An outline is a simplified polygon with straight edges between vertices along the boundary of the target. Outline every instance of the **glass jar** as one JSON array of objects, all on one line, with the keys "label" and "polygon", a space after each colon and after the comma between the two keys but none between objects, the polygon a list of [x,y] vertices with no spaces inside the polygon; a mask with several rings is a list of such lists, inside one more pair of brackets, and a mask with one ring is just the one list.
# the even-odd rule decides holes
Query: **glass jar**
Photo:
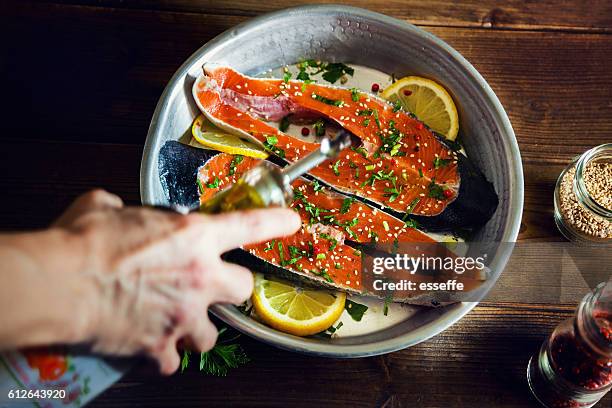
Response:
[{"label": "glass jar", "polygon": [[[554,214],[555,222],[560,232],[569,240],[577,243],[590,244],[600,244],[607,245],[612,244],[612,208],[607,208],[598,201],[589,190],[585,178],[585,174],[590,166],[612,166],[612,142],[592,148],[580,156],[576,157],[563,171],[558,178],[554,194]],[[609,192],[604,192],[605,196],[609,196]]]},{"label": "glass jar", "polygon": [[593,292],[586,295],[578,307],[575,316],[561,323],[542,345],[538,353],[531,357],[527,370],[527,376],[529,387],[538,401],[546,407],[591,407],[605,395],[612,387],[612,280],[606,284],[602,283]]}]

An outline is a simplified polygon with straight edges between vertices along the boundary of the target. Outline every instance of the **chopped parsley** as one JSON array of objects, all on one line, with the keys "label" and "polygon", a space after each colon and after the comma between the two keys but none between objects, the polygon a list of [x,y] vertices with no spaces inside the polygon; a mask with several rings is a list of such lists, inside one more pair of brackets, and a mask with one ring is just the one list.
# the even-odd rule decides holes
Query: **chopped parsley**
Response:
[{"label": "chopped parsley", "polygon": [[402,109],[402,105],[400,101],[399,100],[395,102],[393,106],[393,112],[397,112],[401,110]]},{"label": "chopped parsley", "polygon": [[358,116],[368,116],[372,115],[373,111],[372,109],[365,109],[361,110],[358,110],[357,113]]},{"label": "chopped parsley", "polygon": [[331,83],[334,83],[344,75],[347,74],[351,76],[354,74],[354,69],[342,63],[321,63],[320,66],[324,72],[322,76],[324,80],[325,80]]},{"label": "chopped parsley", "polygon": [[281,120],[279,124],[279,130],[283,132],[284,132],[288,129],[290,124],[289,119],[291,115],[290,114],[285,116],[281,119]]},{"label": "chopped parsley", "polygon": [[369,126],[370,122],[370,120],[371,119],[367,118],[363,120],[362,125],[365,127]]},{"label": "chopped parsley", "polygon": [[284,73],[283,77],[283,81],[286,83],[288,83],[292,76],[291,71],[290,73],[287,69]]},{"label": "chopped parsley", "polygon": [[275,136],[268,136],[263,144],[265,149],[272,152],[273,153],[282,158],[285,158],[285,154],[284,150],[280,148],[275,146],[278,142],[278,138]]},{"label": "chopped parsley", "polygon": [[336,239],[331,237],[330,235],[325,233],[322,233],[320,234],[321,238],[328,240],[330,242],[329,251],[333,251],[336,247],[337,245],[337,241]]},{"label": "chopped parsley", "polygon": [[268,244],[264,249],[264,251],[269,251],[273,249],[274,249],[275,244],[275,240],[271,240],[273,241],[268,242]]},{"label": "chopped parsley", "polygon": [[243,161],[244,157],[241,155],[235,155],[231,162],[230,163],[228,175],[234,175],[236,171],[236,167]]},{"label": "chopped parsley", "polygon": [[340,107],[345,103],[341,100],[334,100],[315,93],[312,93],[312,98],[316,100],[326,104],[329,105]]},{"label": "chopped parsley", "polygon": [[313,271],[314,274],[322,277],[327,281],[331,283],[335,282],[333,280],[327,272],[327,268],[323,268],[318,272]]},{"label": "chopped parsley", "polygon": [[[200,353],[199,370],[207,375],[220,376],[226,376],[230,369],[236,368],[250,361],[240,344],[234,342],[241,334],[232,335],[228,335],[228,331],[227,327],[223,327],[219,330],[218,339],[216,345],[209,351]],[[184,350],[181,362],[181,373],[188,367],[191,353],[189,350]]]},{"label": "chopped parsley", "polygon": [[351,97],[352,101],[357,102],[359,101],[359,90],[356,88],[352,88],[350,89],[351,93]]},{"label": "chopped parsley", "polygon": [[325,123],[322,119],[318,119],[313,125],[313,128],[315,132],[315,135],[321,137],[325,135],[326,125],[325,127]]},{"label": "chopped parsley", "polygon": [[349,211],[352,204],[355,200],[354,198],[348,197],[343,200],[343,202],[340,211],[343,214],[347,213]]},{"label": "chopped parsley", "polygon": [[432,181],[428,187],[428,196],[439,200],[443,200],[445,199],[444,194],[444,190],[442,186],[438,184],[433,180]]},{"label": "chopped parsley", "polygon": [[364,305],[347,299],[345,305],[345,309],[352,318],[353,320],[358,321],[362,320],[363,316],[368,309],[368,307]]},{"label": "chopped parsley", "polygon": [[387,295],[384,300],[383,313],[386,317],[388,314],[388,312],[389,304],[392,303],[392,299],[390,295]]},{"label": "chopped parsley", "polygon": [[434,169],[436,169],[447,166],[451,161],[451,159],[442,159],[438,157],[435,157],[433,161]]},{"label": "chopped parsley", "polygon": [[217,177],[215,177],[213,181],[205,185],[209,188],[218,188],[221,180]]},{"label": "chopped parsley", "polygon": [[351,147],[351,151],[352,150],[357,153],[361,155],[365,158],[367,158],[367,152],[364,147],[360,147],[354,148],[356,147]]}]

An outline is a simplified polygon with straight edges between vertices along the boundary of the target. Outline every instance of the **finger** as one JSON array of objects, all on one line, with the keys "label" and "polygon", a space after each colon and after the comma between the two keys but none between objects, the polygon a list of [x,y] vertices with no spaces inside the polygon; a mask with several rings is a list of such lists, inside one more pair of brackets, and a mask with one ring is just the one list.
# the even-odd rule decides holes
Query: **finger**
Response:
[{"label": "finger", "polygon": [[232,212],[218,215],[207,218],[209,226],[213,231],[217,231],[217,244],[222,252],[251,243],[258,243],[269,239],[292,234],[298,230],[301,225],[301,221],[299,216],[295,211],[288,209],[277,208],[273,209],[266,209]]},{"label": "finger", "polygon": [[101,189],[95,189],[84,194],[78,197],[53,224],[57,226],[67,226],[77,218],[82,215],[90,211],[120,208],[123,208],[123,201],[118,196]]},{"label": "finger", "polygon": [[173,336],[170,341],[168,341],[166,345],[162,350],[162,351],[153,356],[158,362],[160,371],[164,375],[170,375],[174,373],[178,368],[180,364],[180,357],[177,350],[176,344],[176,340]]},{"label": "finger", "polygon": [[213,348],[216,343],[218,336],[218,331],[215,325],[210,320],[204,311],[202,315],[198,320],[196,325],[187,335],[187,344],[197,351],[204,352]]},{"label": "finger", "polygon": [[229,263],[222,263],[220,267],[216,270],[211,278],[215,289],[212,293],[211,303],[229,303],[239,305],[248,299],[252,295],[254,284],[254,280],[251,271],[244,267]]}]

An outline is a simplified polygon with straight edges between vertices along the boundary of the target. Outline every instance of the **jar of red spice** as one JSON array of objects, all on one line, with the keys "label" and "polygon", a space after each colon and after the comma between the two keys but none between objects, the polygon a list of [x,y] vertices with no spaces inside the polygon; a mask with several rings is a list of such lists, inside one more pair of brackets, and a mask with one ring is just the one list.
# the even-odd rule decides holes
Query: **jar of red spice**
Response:
[{"label": "jar of red spice", "polygon": [[559,407],[593,407],[612,387],[612,279],[607,284],[602,283],[595,290],[584,297],[579,306],[574,317],[561,323],[542,345],[538,353],[530,359],[527,371],[528,384],[532,392],[539,402],[548,408]]}]

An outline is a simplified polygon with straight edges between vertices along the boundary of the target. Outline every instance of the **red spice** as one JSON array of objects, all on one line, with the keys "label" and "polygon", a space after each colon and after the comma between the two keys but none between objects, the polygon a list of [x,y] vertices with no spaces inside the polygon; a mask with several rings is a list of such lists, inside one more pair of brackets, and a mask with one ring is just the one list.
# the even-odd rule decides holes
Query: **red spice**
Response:
[{"label": "red spice", "polygon": [[453,194],[452,190],[448,189],[447,189],[443,191],[443,194],[445,198],[450,198],[454,195]]},{"label": "red spice", "polygon": [[304,136],[308,136],[310,133],[310,129],[306,127],[303,127],[301,130],[301,134]]},{"label": "red spice", "polygon": [[412,91],[408,90],[409,89],[405,89],[404,88],[403,93],[405,96],[409,96],[412,95]]},{"label": "red spice", "polygon": [[324,252],[324,247],[319,243],[313,245],[313,253],[315,256],[319,254]]},{"label": "red spice", "polygon": [[418,123],[417,125],[417,129],[421,130],[424,129],[424,125],[422,123]]},{"label": "red spice", "polygon": [[380,88],[379,84],[375,83],[373,83],[371,87],[372,92],[378,92]]}]

